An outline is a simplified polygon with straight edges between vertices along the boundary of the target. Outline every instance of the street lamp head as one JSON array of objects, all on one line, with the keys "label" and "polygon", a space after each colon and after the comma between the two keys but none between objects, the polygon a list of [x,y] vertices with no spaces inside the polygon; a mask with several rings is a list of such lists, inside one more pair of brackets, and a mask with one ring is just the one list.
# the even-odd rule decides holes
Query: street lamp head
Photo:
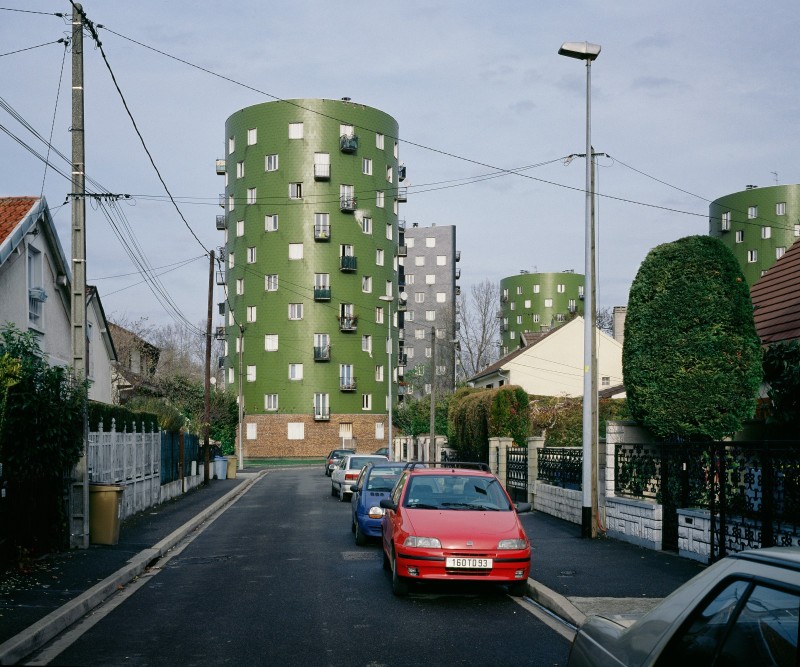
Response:
[{"label": "street lamp head", "polygon": [[567,42],[562,44],[558,52],[561,55],[577,59],[592,61],[597,58],[601,50],[601,46],[587,42]]},{"label": "street lamp head", "polygon": [[394,297],[392,296],[386,295],[382,295],[378,297],[379,299],[380,300],[388,302],[392,302],[394,301]]}]

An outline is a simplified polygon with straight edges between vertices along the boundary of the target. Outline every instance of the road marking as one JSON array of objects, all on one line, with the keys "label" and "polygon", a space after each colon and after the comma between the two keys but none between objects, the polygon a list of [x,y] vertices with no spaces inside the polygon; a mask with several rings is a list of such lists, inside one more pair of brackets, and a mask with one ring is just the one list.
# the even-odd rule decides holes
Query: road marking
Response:
[{"label": "road marking", "polygon": [[510,596],[514,601],[526,611],[535,617],[564,638],[571,643],[576,635],[577,629],[573,626],[529,598],[525,597],[521,598]]}]

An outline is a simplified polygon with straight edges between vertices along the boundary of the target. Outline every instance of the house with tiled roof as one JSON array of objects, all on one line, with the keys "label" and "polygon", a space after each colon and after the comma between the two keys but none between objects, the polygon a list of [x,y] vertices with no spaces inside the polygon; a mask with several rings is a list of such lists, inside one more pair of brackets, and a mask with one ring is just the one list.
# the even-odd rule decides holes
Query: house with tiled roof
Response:
[{"label": "house with tiled roof", "polygon": [[[525,334],[519,339],[522,345],[467,380],[472,387],[493,388],[510,384],[522,387],[528,394],[546,396],[581,396],[583,391],[583,318],[579,316],[561,326],[535,335]],[[598,391],[613,390],[613,397],[623,397],[622,378],[622,344],[601,331],[597,329],[597,359]]]},{"label": "house with tiled roof", "polygon": [[800,340],[800,243],[795,242],[755,283],[751,289],[751,297],[754,309],[754,318],[758,335],[764,345],[783,341]]},{"label": "house with tiled roof", "polygon": [[[51,364],[66,366],[70,364],[72,356],[70,291],[72,278],[68,260],[64,252],[44,197],[0,197],[0,327],[10,323],[20,330],[34,333],[41,349]],[[90,382],[89,399],[111,403],[111,363],[117,359],[99,295],[94,287],[87,290],[87,372]]]}]

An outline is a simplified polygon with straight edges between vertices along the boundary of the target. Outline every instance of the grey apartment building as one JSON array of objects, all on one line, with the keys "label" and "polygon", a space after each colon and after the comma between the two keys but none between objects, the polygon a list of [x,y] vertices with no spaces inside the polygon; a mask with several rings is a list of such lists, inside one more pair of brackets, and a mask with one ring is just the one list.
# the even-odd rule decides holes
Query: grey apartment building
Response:
[{"label": "grey apartment building", "polygon": [[436,393],[453,391],[455,382],[456,296],[460,290],[456,283],[461,274],[457,266],[461,254],[456,249],[456,226],[434,226],[424,227],[415,224],[406,226],[404,236],[407,255],[402,259],[404,284],[400,289],[408,295],[404,323],[404,352],[407,365],[405,370],[406,390],[417,397],[431,392],[431,370],[435,364]]}]

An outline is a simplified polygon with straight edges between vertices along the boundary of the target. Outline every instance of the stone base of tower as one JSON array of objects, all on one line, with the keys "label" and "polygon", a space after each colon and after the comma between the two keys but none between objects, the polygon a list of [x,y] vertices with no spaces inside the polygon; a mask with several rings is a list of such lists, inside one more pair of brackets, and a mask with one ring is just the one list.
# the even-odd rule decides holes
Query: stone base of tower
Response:
[{"label": "stone base of tower", "polygon": [[[322,458],[335,448],[346,446],[354,448],[360,453],[371,453],[379,448],[388,446],[388,416],[377,414],[335,414],[326,421],[314,419],[312,414],[263,414],[245,416],[243,458]],[[375,426],[381,424],[382,428]]]}]

